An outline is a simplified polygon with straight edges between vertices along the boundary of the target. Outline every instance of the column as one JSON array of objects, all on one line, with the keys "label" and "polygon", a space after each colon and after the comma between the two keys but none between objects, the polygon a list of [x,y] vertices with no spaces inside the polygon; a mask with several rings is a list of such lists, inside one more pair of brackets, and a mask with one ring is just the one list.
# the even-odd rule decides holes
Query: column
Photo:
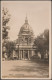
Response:
[{"label": "column", "polygon": [[32,55],[33,57],[33,51],[31,51]]},{"label": "column", "polygon": [[19,61],[20,59],[20,49],[18,55],[19,53]]},{"label": "column", "polygon": [[24,58],[24,49],[23,51],[23,60]]},{"label": "column", "polygon": [[28,59],[30,60],[29,49],[28,51]]},{"label": "column", "polygon": [[21,56],[21,60],[22,58],[22,51],[21,49],[21,55],[20,53]]},{"label": "column", "polygon": [[35,51],[33,49],[32,52],[32,56],[35,55]]},{"label": "column", "polygon": [[34,55],[36,55],[35,50],[34,51]]},{"label": "column", "polygon": [[33,51],[31,51],[32,55],[33,57]]}]

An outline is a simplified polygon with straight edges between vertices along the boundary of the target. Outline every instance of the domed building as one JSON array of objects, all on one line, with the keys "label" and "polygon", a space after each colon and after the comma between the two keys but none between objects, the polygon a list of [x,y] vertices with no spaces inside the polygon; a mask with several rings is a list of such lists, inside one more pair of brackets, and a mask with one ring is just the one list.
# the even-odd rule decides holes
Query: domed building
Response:
[{"label": "domed building", "polygon": [[28,22],[27,18],[26,16],[25,22],[22,26],[19,32],[18,39],[19,43],[18,41],[19,45],[24,45],[29,46],[27,45],[32,45],[34,40],[34,36],[33,31]]},{"label": "domed building", "polygon": [[34,54],[35,56],[35,49],[33,49],[34,36],[33,31],[28,22],[28,20],[26,16],[25,22],[22,26],[19,32],[18,36],[18,40],[16,46],[17,44],[17,48],[18,52],[17,52],[19,60],[20,59],[30,59]]}]

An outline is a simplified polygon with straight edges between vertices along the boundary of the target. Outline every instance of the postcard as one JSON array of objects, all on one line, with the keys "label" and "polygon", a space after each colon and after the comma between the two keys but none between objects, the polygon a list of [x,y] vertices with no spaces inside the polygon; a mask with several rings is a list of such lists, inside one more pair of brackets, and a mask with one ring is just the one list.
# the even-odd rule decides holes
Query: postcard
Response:
[{"label": "postcard", "polygon": [[51,77],[51,1],[1,1],[1,37],[2,35],[1,39],[2,43],[1,44],[1,75],[2,79],[41,79],[39,80],[46,79],[50,79]]}]

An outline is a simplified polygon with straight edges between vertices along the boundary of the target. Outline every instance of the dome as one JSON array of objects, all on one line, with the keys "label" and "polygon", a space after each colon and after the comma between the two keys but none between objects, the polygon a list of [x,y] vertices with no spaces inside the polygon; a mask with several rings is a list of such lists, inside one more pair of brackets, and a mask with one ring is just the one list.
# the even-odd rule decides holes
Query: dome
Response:
[{"label": "dome", "polygon": [[29,24],[26,16],[25,22],[22,26],[20,30],[19,35],[24,35],[22,34],[26,35],[24,34],[29,35],[27,34],[32,35],[33,35],[33,33],[32,29]]}]

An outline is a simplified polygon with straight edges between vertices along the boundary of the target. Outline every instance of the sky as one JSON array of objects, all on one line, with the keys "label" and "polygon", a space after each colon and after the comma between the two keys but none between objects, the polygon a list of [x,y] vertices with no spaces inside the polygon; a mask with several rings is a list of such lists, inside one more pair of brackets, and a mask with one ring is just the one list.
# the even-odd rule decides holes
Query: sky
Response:
[{"label": "sky", "polygon": [[50,29],[51,25],[51,1],[2,1],[1,4],[1,12],[3,8],[3,7],[8,9],[9,13],[11,16],[11,18],[8,24],[10,27],[10,29],[8,35],[10,39],[11,41],[12,39],[12,41],[17,39],[18,38],[18,34],[22,25],[24,24],[26,15],[27,13],[28,22],[30,26],[31,26],[34,33],[35,37],[41,34],[41,32],[42,34],[45,29]]}]

